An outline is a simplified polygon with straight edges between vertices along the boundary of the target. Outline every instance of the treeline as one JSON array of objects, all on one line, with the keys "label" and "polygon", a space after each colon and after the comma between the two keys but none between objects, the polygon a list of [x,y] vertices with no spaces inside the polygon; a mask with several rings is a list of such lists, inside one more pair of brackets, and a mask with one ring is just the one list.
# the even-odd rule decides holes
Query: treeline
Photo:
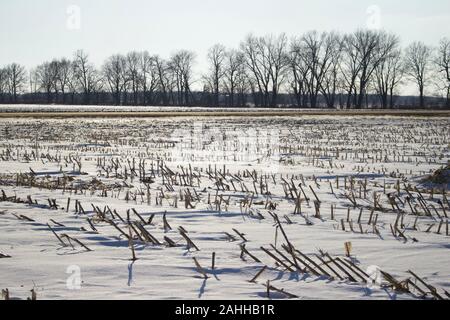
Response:
[{"label": "treeline", "polygon": [[[77,51],[71,59],[63,58],[45,62],[29,71],[15,62],[0,69],[0,103],[18,103],[128,105],[201,106],[242,107],[247,106],[268,107],[287,106],[291,107],[362,108],[376,107],[391,108],[399,106],[399,95],[402,87],[414,85],[417,90],[417,98],[413,102],[418,107],[435,106],[450,107],[450,40],[445,38],[434,48],[417,41],[405,48],[401,47],[399,37],[388,32],[361,29],[345,35],[334,32],[321,33],[314,31],[290,39],[284,34],[259,37],[250,34],[237,48],[229,49],[220,44],[214,45],[207,54],[208,72],[198,77],[194,72],[196,53],[181,49],[167,59],[146,52],[131,52],[125,55],[116,54],[111,56],[98,68],[91,63],[87,54],[81,50]],[[426,92],[433,92],[434,98],[426,100]],[[194,86],[203,90],[193,90]]]}]

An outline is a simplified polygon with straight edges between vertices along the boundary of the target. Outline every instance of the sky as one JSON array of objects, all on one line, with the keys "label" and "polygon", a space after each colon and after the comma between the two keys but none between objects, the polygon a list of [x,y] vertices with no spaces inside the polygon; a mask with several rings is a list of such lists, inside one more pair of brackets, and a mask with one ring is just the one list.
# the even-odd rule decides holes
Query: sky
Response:
[{"label": "sky", "polygon": [[165,0],[0,0],[0,65],[16,62],[30,68],[54,57],[72,57],[76,49],[83,49],[89,54],[90,60],[98,66],[110,55],[135,50],[144,50],[166,57],[178,49],[193,50],[197,55],[197,73],[206,69],[206,55],[209,48],[216,43],[221,43],[229,47],[237,47],[242,39],[251,32],[257,35],[285,33],[289,36],[296,36],[310,30],[351,32],[360,27],[381,28],[398,34],[404,46],[414,41],[423,41],[430,45],[437,45],[441,37],[450,37],[450,1],[446,0],[369,0],[316,0],[312,1],[296,0]]}]

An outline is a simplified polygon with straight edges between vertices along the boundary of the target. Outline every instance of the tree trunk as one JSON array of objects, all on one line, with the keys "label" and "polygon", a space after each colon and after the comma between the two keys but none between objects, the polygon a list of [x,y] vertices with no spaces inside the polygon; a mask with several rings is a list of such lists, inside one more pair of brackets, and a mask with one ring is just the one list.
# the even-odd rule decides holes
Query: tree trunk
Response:
[{"label": "tree trunk", "polygon": [[424,108],[425,105],[424,100],[424,88],[422,87],[420,87],[420,108]]}]

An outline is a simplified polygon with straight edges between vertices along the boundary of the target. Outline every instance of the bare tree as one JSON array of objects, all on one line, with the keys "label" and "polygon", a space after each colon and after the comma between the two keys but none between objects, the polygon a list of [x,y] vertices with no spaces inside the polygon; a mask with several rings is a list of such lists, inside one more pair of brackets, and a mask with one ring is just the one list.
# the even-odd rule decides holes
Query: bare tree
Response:
[{"label": "bare tree", "polygon": [[99,79],[98,74],[95,69],[93,65],[89,62],[87,54],[83,50],[79,50],[75,53],[72,66],[73,68],[74,83],[71,85],[80,88],[84,95],[84,104],[90,104],[91,94],[98,85],[99,83]]},{"label": "bare tree", "polygon": [[157,87],[160,92],[162,104],[166,106],[169,104],[169,92],[173,92],[173,83],[169,74],[171,70],[169,64],[165,60],[160,57],[156,55],[153,59],[157,78]]},{"label": "bare tree", "polygon": [[133,105],[138,105],[138,95],[140,83],[139,67],[140,61],[140,55],[138,52],[134,51],[127,54],[126,59],[127,65],[126,63],[127,68],[126,73],[127,71],[127,77],[129,81],[129,86],[131,90],[133,98]]},{"label": "bare tree", "polygon": [[102,71],[104,77],[108,85],[110,90],[114,97],[115,105],[121,105],[121,101],[122,93],[126,88],[127,79],[126,74],[126,58],[121,55],[113,55],[107,59],[103,66]]},{"label": "bare tree", "polygon": [[358,75],[361,69],[361,63],[360,65],[361,56],[361,52],[359,49],[357,38],[354,34],[344,35],[343,50],[343,57],[342,61],[340,65],[340,69],[347,95],[346,106],[347,109],[351,108],[352,104],[356,105],[357,90],[356,83]]},{"label": "bare tree", "polygon": [[59,89],[58,79],[60,71],[60,64],[58,60],[54,59],[50,62],[50,67],[52,78],[52,88],[55,96],[55,100],[56,102],[58,101]]},{"label": "bare tree", "polygon": [[72,66],[72,62],[65,58],[63,58],[57,61],[57,67],[56,82],[55,86],[58,87],[60,92],[61,92],[62,98],[62,103],[65,104],[66,100],[66,93],[70,88],[70,82],[73,75],[72,72],[73,71]]},{"label": "bare tree", "polygon": [[8,91],[8,73],[6,68],[0,68],[0,101],[1,103],[5,102],[5,96]]},{"label": "bare tree", "polygon": [[[332,33],[324,33],[320,34],[315,31],[307,33],[299,39],[293,41],[294,44],[291,47],[293,51],[294,65],[290,65],[294,68],[294,78],[295,80],[294,91],[302,90],[307,92],[311,108],[317,108],[319,93],[327,94],[328,103],[334,104],[334,98],[337,75],[337,68],[339,60],[340,48],[340,43],[338,37]],[[332,88],[327,87],[328,85]]]},{"label": "bare tree", "polygon": [[7,86],[9,93],[12,98],[13,103],[17,103],[18,94],[23,88],[26,84],[26,72],[24,67],[16,63],[12,63],[6,67],[7,81]]},{"label": "bare tree", "polygon": [[429,78],[429,71],[432,53],[432,49],[423,43],[421,42],[414,42],[406,49],[405,60],[405,64],[406,72],[416,83],[419,89],[420,105],[422,109],[425,105],[424,98],[424,94],[425,86]]},{"label": "bare tree", "polygon": [[54,65],[51,64],[53,63],[47,62],[42,63],[44,64],[39,65],[36,69],[36,73],[38,82],[38,86],[39,88],[44,90],[46,94],[46,97],[47,103],[51,103],[51,95],[52,91],[55,86],[56,76]]},{"label": "bare tree", "polygon": [[91,80],[92,80],[91,84],[91,92],[94,93],[95,101],[92,102],[96,104],[99,105],[101,101],[101,93],[103,92],[105,85],[105,80],[102,76],[100,72],[98,70],[94,69],[92,73]]},{"label": "bare tree", "polygon": [[359,62],[360,66],[360,73],[358,74],[359,82],[359,90],[356,108],[362,108],[364,98],[367,93],[367,87],[370,80],[370,77],[378,62],[379,62],[379,58],[377,52],[380,48],[380,34],[374,31],[370,30],[360,30],[355,33],[357,48],[360,52],[360,58]]},{"label": "bare tree", "polygon": [[[245,65],[244,56],[242,52],[235,50],[231,50],[226,52],[225,56],[224,69],[224,77],[223,86],[224,90],[227,94],[229,96],[228,103],[229,106],[235,106],[235,96],[237,91],[242,91],[242,80],[245,84],[246,73],[245,75]],[[237,89],[240,88],[241,90]]]},{"label": "bare tree", "polygon": [[289,60],[289,67],[290,71],[289,76],[289,83],[294,95],[296,105],[299,107],[306,107],[307,103],[307,86],[306,82],[310,71],[306,63],[306,60],[302,58],[303,53],[302,46],[300,38],[296,38],[292,40],[290,47]]},{"label": "bare tree", "polygon": [[139,69],[140,78],[141,86],[143,93],[143,104],[147,106],[147,103],[153,104],[154,100],[154,91],[156,90],[158,83],[158,72],[157,67],[155,61],[155,57],[150,55],[146,50],[140,54]]},{"label": "bare tree", "polygon": [[38,92],[39,86],[39,79],[37,71],[37,68],[32,68],[29,72],[29,83],[30,93],[35,94]]},{"label": "bare tree", "polygon": [[[276,106],[279,91],[285,77],[289,61],[287,51],[287,38],[285,34],[277,36],[256,37],[250,34],[241,45],[241,49],[245,56],[246,64],[253,78],[248,80],[254,93],[255,101],[257,105],[261,104],[264,106]],[[258,100],[262,96],[262,102]]]},{"label": "bare tree", "polygon": [[343,45],[342,36],[332,32],[327,34],[324,39],[326,51],[329,56],[328,61],[325,65],[321,81],[319,82],[320,90],[325,100],[326,104],[328,108],[335,108],[336,99],[339,83],[339,71],[341,60]]},{"label": "bare tree", "polygon": [[226,56],[226,49],[222,44],[217,44],[209,49],[207,57],[209,64],[209,74],[205,76],[206,81],[210,82],[211,84],[214,95],[214,106],[219,106],[219,98],[220,88],[222,80],[225,75],[225,65],[224,67]]},{"label": "bare tree", "polygon": [[185,50],[181,50],[172,55],[169,64],[169,68],[174,74],[177,91],[177,104],[189,106],[191,103],[191,98],[192,72],[192,68],[195,61],[195,55],[193,52]]},{"label": "bare tree", "polygon": [[[241,49],[245,56],[245,62],[252,76],[249,80],[254,102],[258,107],[261,103],[264,107],[268,105],[269,91],[270,73],[268,69],[269,64],[268,61],[268,55],[265,44],[266,40],[260,37],[259,38],[252,35],[249,35],[241,44]],[[262,95],[264,99],[260,99]]]},{"label": "bare tree", "polygon": [[272,98],[270,104],[272,107],[276,107],[278,103],[278,97],[280,89],[286,77],[289,63],[288,54],[287,52],[288,42],[286,35],[284,33],[277,37],[269,37],[267,42],[268,46],[269,60],[269,65],[270,75],[272,82]]},{"label": "bare tree", "polygon": [[347,108],[354,106],[362,109],[364,101],[368,94],[368,88],[374,72],[377,67],[396,47],[398,43],[398,39],[395,35],[389,34],[383,31],[363,30],[358,30],[352,34],[345,36],[344,41],[344,57],[341,69],[347,88]]},{"label": "bare tree", "polygon": [[75,103],[75,96],[77,92],[78,88],[78,80],[75,75],[75,71],[74,62],[71,62],[70,65],[70,71],[67,84],[67,87],[70,94],[70,103],[73,104]]},{"label": "bare tree", "polygon": [[236,103],[232,103],[232,105],[236,104],[237,106],[244,107],[247,105],[247,94],[249,91],[250,84],[249,79],[248,73],[244,63],[243,62],[239,64],[238,70],[236,74],[236,87],[237,99]]},{"label": "bare tree", "polygon": [[383,108],[394,108],[394,96],[396,89],[401,83],[403,79],[405,71],[401,49],[397,45],[396,48],[387,56],[382,61],[376,68],[374,73],[375,77],[374,81],[376,91],[380,99],[382,109]]},{"label": "bare tree", "polygon": [[450,39],[446,38],[442,38],[440,42],[435,59],[435,64],[437,68],[438,74],[440,76],[439,87],[443,89],[446,93],[446,107],[449,108],[450,106]]}]

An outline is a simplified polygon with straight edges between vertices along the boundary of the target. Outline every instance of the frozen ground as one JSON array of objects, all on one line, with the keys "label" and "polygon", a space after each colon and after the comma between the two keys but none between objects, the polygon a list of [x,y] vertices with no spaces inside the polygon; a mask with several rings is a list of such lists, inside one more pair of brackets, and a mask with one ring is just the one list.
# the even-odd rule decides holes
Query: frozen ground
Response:
[{"label": "frozen ground", "polygon": [[[32,288],[39,299],[267,299],[267,280],[271,298],[330,299],[410,299],[448,297],[445,292],[450,290],[450,254],[448,184],[426,183],[426,176],[449,163],[449,118],[421,119],[417,118],[305,116],[300,118],[279,117],[251,119],[242,118],[110,119],[0,119],[0,245],[0,289],[8,288],[10,298],[28,298]],[[345,243],[351,243],[350,257],[346,256]],[[253,283],[248,281],[266,267]],[[212,253],[217,257],[212,270]]]}]

